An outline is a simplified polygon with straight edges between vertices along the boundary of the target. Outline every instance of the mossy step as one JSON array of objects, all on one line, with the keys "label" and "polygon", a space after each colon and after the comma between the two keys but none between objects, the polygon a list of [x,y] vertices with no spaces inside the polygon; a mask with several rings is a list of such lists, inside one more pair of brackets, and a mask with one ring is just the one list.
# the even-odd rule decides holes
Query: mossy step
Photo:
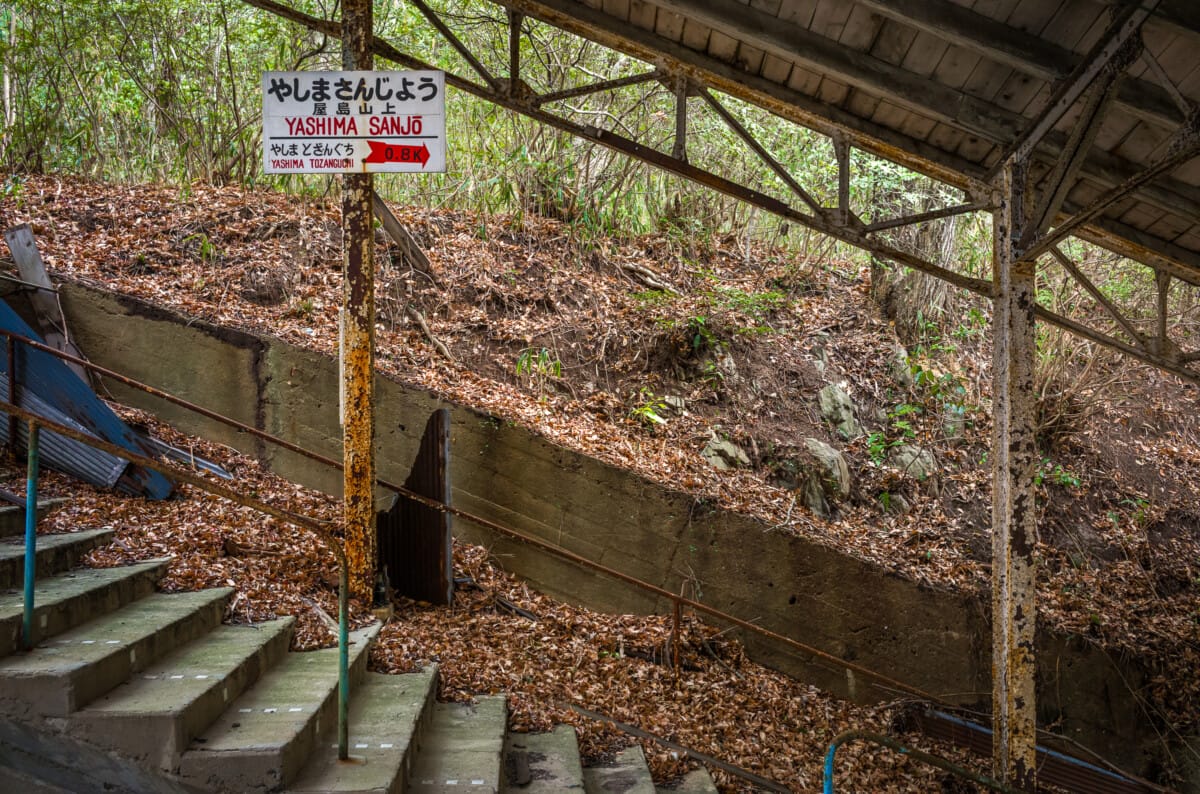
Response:
[{"label": "mossy step", "polygon": [[218,626],[225,606],[233,591],[230,587],[178,594],[154,593],[116,612],[99,617],[56,637],[48,639],[28,653],[13,655],[0,660],[0,711],[10,716],[34,715],[65,716],[117,686],[161,657]]},{"label": "mossy step", "polygon": [[[3,504],[0,508],[0,538],[23,537],[25,530],[25,508],[20,505]],[[52,498],[43,500],[39,500],[37,509],[39,521],[44,518],[52,512],[70,501],[68,498]]]},{"label": "mossy step", "polygon": [[454,792],[477,794],[499,792],[502,769],[502,757],[507,718],[507,706],[504,696],[478,698],[476,704],[440,703],[434,706],[429,730],[423,743],[407,791],[422,794],[438,792]]},{"label": "mossy step", "polygon": [[562,791],[584,791],[583,774],[575,729],[569,725],[557,725],[552,732],[536,734],[510,733],[505,741],[504,771],[501,792],[527,792],[531,794],[551,794]]},{"label": "mossy step", "polygon": [[585,790],[589,794],[655,794],[655,789],[641,746],[636,744],[619,752],[612,763],[601,766],[590,767],[583,770]]},{"label": "mossy step", "polygon": [[[110,541],[114,533],[112,529],[98,529],[71,533],[38,536],[36,544],[36,578],[48,577],[68,570],[77,565],[87,552]],[[19,588],[23,586],[25,549],[23,538],[0,541],[0,589]]]},{"label": "mossy step", "polygon": [[69,730],[92,744],[116,751],[139,762],[173,772],[192,738],[204,731],[235,699],[287,653],[295,618],[289,617],[255,625],[223,625],[163,658],[72,717]]},{"label": "mossy step", "polygon": [[300,775],[286,790],[294,794],[360,794],[406,790],[417,749],[430,722],[436,689],[437,669],[433,665],[420,672],[402,675],[367,674],[362,684],[353,690],[349,713],[349,764],[337,759],[336,722],[329,725]]},{"label": "mossy step", "polygon": [[711,776],[706,769],[701,768],[690,772],[681,779],[669,786],[658,787],[657,791],[662,794],[717,794],[718,790]]},{"label": "mossy step", "polygon": [[[98,569],[80,569],[37,580],[34,591],[33,644],[73,628],[102,615],[108,614],[153,592],[156,584],[166,570],[168,560],[153,560],[128,566]],[[0,593],[0,656],[8,655],[21,646],[23,614],[23,593],[19,588]]]},{"label": "mossy step", "polygon": [[[208,729],[198,736],[181,758],[179,773],[188,784],[208,790],[238,792],[260,789],[272,790],[290,783],[308,760],[321,733],[337,721],[338,649],[334,647],[316,651],[288,653],[276,668],[234,702]],[[365,674],[368,651],[381,626],[376,623],[350,634],[350,672],[352,685]]]}]

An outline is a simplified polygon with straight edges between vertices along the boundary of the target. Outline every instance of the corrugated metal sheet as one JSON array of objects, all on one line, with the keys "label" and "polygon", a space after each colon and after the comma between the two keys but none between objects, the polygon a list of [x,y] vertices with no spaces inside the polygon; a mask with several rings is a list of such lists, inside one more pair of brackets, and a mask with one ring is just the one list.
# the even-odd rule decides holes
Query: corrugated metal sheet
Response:
[{"label": "corrugated metal sheet", "polygon": [[[139,454],[154,457],[158,453],[130,428],[73,372],[54,356],[19,343],[15,345],[14,361],[9,361],[5,345],[0,344],[1,371],[7,376],[14,371],[21,406],[41,413],[49,407],[57,412],[58,421]],[[111,488],[111,460],[107,461],[94,451],[87,454],[63,445],[53,457],[49,456],[53,448],[42,452],[48,466],[58,468],[57,455],[63,455],[62,465],[75,467],[82,479]],[[122,462],[122,471],[117,475],[118,487],[123,491],[153,499],[165,499],[173,493],[174,485],[164,475]],[[40,342],[41,338],[5,301],[0,301],[0,329]],[[40,400],[41,408],[33,406],[31,394]],[[18,440],[23,439],[22,428],[18,432]],[[57,438],[55,445],[66,440]]]},{"label": "corrugated metal sheet", "polygon": [[[43,465],[100,487],[115,488],[128,463],[124,460],[70,439],[64,438],[52,432],[46,431],[39,436],[40,459]],[[88,430],[68,416],[26,389],[18,387],[17,405],[57,422],[90,434]],[[26,448],[28,437],[28,426],[22,422],[18,424],[17,440],[20,448]],[[0,441],[7,445],[10,441],[8,422],[0,422]],[[0,394],[7,394],[8,378],[7,373],[0,373]]]}]

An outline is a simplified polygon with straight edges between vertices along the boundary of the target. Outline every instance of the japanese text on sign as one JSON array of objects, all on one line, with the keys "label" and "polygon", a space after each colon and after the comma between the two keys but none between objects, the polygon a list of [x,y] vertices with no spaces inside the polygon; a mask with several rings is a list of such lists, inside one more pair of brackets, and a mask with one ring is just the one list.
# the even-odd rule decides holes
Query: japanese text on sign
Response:
[{"label": "japanese text on sign", "polygon": [[367,71],[315,72],[269,72],[263,73],[264,173],[319,173],[444,172],[446,168],[444,74],[439,71]]}]

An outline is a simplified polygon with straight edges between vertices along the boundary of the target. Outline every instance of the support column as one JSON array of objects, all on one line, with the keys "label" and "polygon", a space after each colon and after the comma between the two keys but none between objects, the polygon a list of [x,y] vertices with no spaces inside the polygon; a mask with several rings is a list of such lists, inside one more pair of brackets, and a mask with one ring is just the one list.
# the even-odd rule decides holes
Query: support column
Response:
[{"label": "support column", "polygon": [[[376,564],[374,490],[375,478],[374,435],[374,246],[372,220],[373,174],[346,174],[343,178],[342,228],[343,232],[343,284],[341,313],[343,374],[342,379],[345,543],[352,595],[371,603]],[[343,4],[343,67],[348,70],[369,70],[373,68],[372,37],[372,0],[345,0]]]},{"label": "support column", "polygon": [[998,175],[994,218],[994,282],[993,489],[993,744],[994,775],[1005,782],[1032,790],[1035,781],[1036,739],[1035,662],[1036,597],[1035,566],[1036,513],[1033,484],[1037,455],[1034,422],[1033,372],[1035,352],[1035,263],[1018,259],[1016,244],[1021,238],[1027,214],[1025,204],[1025,164],[1010,160]]}]

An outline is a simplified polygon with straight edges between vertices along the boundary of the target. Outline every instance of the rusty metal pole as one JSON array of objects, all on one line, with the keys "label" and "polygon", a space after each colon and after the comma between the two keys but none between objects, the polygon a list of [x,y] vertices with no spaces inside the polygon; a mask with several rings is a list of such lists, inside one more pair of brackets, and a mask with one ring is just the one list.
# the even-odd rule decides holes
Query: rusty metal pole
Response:
[{"label": "rusty metal pole", "polygon": [[[374,280],[372,204],[373,175],[365,174],[346,174],[343,178],[343,260],[344,270],[341,315],[343,373],[342,378],[345,543],[350,573],[351,593],[370,604],[376,565],[374,492],[375,472],[374,447]],[[346,70],[369,70],[373,67],[372,40],[372,0],[347,0],[343,4],[343,62]]]},{"label": "rusty metal pole", "polygon": [[1035,782],[1036,758],[1035,643],[1036,614],[1034,477],[1037,453],[1034,423],[1035,263],[1020,259],[1016,246],[1025,226],[1025,163],[1011,158],[997,177],[994,217],[994,364],[993,513],[993,742],[994,775],[1002,781],[1032,790]]}]

